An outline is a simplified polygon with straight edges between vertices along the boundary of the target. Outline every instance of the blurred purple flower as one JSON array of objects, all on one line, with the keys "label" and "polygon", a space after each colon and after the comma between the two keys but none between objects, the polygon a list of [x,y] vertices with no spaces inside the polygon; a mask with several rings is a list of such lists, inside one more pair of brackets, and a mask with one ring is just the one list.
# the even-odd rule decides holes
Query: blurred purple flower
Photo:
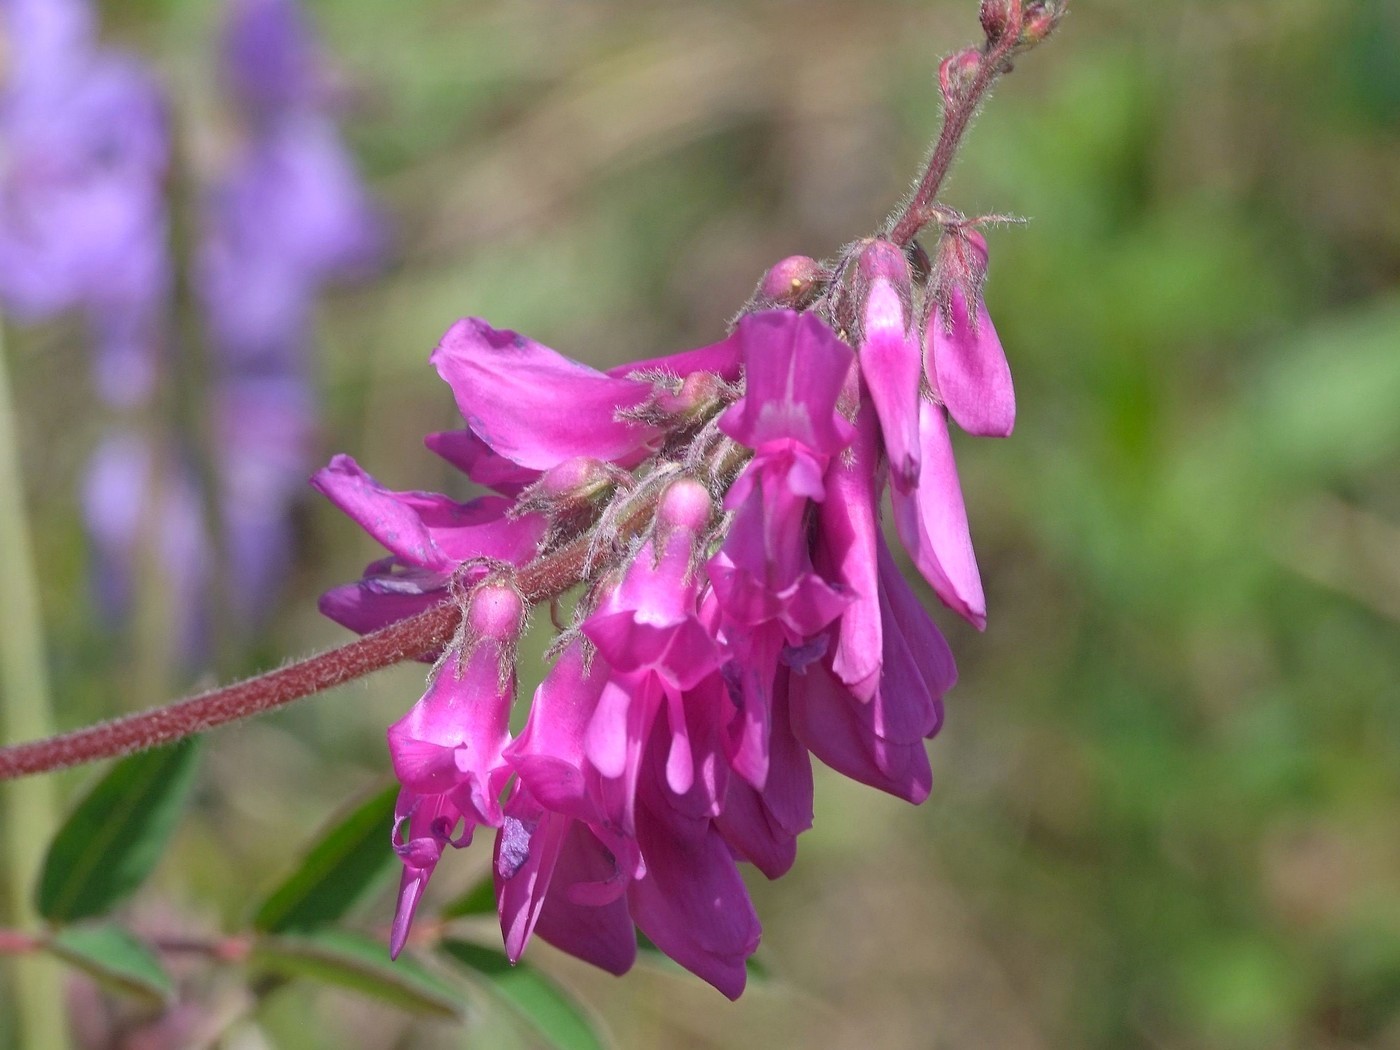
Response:
[{"label": "blurred purple flower", "polygon": [[0,302],[20,320],[39,320],[64,309],[79,308],[89,317],[95,346],[98,393],[110,404],[126,408],[141,404],[153,391],[169,275],[163,190],[168,150],[164,105],[158,86],[145,69],[125,55],[95,47],[92,10],[79,0],[5,0],[0,9],[13,61],[0,101]]},{"label": "blurred purple flower", "polygon": [[[208,624],[202,610],[210,573],[211,557],[198,487],[189,464],[153,447],[151,440],[133,432],[120,430],[105,436],[88,465],[81,497],[95,556],[94,584],[100,610],[111,620],[121,620],[131,607],[138,572],[160,571],[160,584],[174,610],[177,651],[188,655],[206,650]],[[142,564],[141,543],[149,542],[153,549],[152,565]]]},{"label": "blurred purple flower", "polygon": [[367,274],[382,254],[385,232],[326,111],[325,71],[309,25],[294,0],[236,0],[230,3],[222,41],[221,73],[240,126],[240,143],[232,161],[211,186],[204,201],[204,237],[198,260],[198,285],[215,354],[224,536],[230,559],[231,596],[241,616],[254,621],[267,612],[290,557],[289,511],[309,462],[314,434],[314,398],[310,385],[313,309],[327,282]]}]

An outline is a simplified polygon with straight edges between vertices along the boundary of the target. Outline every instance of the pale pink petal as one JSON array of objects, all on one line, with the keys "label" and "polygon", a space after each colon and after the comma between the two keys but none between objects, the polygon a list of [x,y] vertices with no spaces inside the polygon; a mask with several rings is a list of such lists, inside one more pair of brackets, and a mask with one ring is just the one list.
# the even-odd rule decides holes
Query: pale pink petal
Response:
[{"label": "pale pink petal", "polygon": [[1015,398],[1010,368],[984,302],[978,301],[976,327],[971,323],[964,291],[955,285],[950,292],[950,318],[937,309],[929,320],[925,336],[929,379],[954,419],[963,430],[974,435],[1005,437],[1013,431],[1015,416]]},{"label": "pale pink petal", "polygon": [[919,413],[922,354],[917,334],[905,326],[903,305],[897,292],[887,280],[877,280],[870,289],[864,310],[863,336],[858,357],[861,373],[878,415],[894,483],[905,491],[911,490],[917,481],[920,465]]},{"label": "pale pink petal", "polygon": [[897,529],[902,542],[922,574],[941,599],[980,630],[986,627],[986,603],[970,536],[966,512],[943,410],[926,402],[921,406],[921,432],[923,461],[918,491],[910,497],[895,491],[892,495]]}]

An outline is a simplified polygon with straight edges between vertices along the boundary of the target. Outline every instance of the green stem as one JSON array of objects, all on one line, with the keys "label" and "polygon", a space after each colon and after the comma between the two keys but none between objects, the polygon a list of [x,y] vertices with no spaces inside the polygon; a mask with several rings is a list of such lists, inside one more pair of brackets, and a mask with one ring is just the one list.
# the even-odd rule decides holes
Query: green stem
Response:
[{"label": "green stem", "polygon": [[[0,721],[9,740],[48,736],[53,728],[34,554],[26,518],[18,434],[1,326],[0,329],[0,494],[0,550],[4,551],[7,563],[4,601],[0,601]],[[12,924],[26,928],[36,921],[30,897],[56,818],[54,784],[47,778],[5,784],[4,850],[9,894],[8,913]],[[68,1045],[60,973],[53,961],[35,958],[15,967],[14,989],[20,1046],[37,1050],[61,1050]]]}]

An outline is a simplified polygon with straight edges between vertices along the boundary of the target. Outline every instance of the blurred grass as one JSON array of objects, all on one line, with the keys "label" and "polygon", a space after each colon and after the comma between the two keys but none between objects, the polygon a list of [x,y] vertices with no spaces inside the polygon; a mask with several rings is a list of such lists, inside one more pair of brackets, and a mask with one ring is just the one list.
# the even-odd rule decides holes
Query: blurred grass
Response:
[{"label": "blurred grass", "polygon": [[[625,1046],[1348,1048],[1400,1046],[1400,208],[1400,9],[1388,0],[1165,0],[1151,5],[1077,0],[1062,34],[1008,77],[979,121],[944,198],[967,212],[1010,211],[1033,221],[993,233],[989,301],[1017,375],[1022,417],[1012,440],[957,445],[992,613],[988,633],[974,636],[945,617],[963,675],[934,751],[935,797],[919,810],[825,776],[796,869],[778,885],[753,881],[774,980],[731,1008],[696,982],[657,972],[616,981],[534,946],[543,964],[586,993]],[[348,134],[397,221],[397,261],[381,281],[327,302],[321,332],[325,454],[346,449],[389,485],[465,490],[418,445],[423,431],[454,425],[451,399],[424,362],[437,337],[457,315],[481,314],[600,365],[713,340],[769,262],[794,251],[822,255],[876,226],[904,188],[935,128],[935,61],[976,31],[973,0],[761,0],[751,3],[324,1],[313,9],[353,88]],[[400,668],[214,739],[198,812],[160,876],[163,905],[190,925],[234,929],[330,810],[383,775],[382,729],[419,693],[422,668]],[[94,433],[74,328],[60,325],[17,337],[27,459],[62,722],[69,725],[158,700],[124,694],[125,651],[91,617],[72,491]],[[307,498],[301,556],[277,628],[242,658],[245,672],[341,638],[314,614],[314,595],[378,554],[351,524]],[[462,1046],[462,1032],[299,988],[258,1016],[278,1046]],[[145,0],[107,8],[114,35],[152,55],[175,86],[182,120],[213,113],[207,6]],[[467,886],[488,862],[480,849],[442,866],[438,900]],[[195,167],[218,155],[216,133],[189,134]],[[508,1045],[500,1020],[486,1015],[474,1045]]]}]

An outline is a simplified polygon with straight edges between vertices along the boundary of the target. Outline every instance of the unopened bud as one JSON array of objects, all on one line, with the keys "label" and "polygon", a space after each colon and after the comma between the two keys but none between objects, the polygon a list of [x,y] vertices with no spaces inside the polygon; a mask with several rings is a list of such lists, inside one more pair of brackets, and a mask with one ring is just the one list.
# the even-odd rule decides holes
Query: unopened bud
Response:
[{"label": "unopened bud", "polygon": [[1023,47],[1033,46],[1044,40],[1057,26],[1063,15],[1065,8],[1063,0],[1033,0],[1026,8],[1018,43]]},{"label": "unopened bud", "polygon": [[584,528],[596,518],[608,496],[627,476],[626,472],[611,464],[589,457],[574,457],[551,468],[521,493],[511,511],[515,517],[538,512],[548,518],[547,541],[554,541]]},{"label": "unopened bud", "polygon": [[1011,13],[1011,5],[1010,0],[982,0],[979,15],[981,24],[989,41],[993,43],[1000,39],[1006,29]]},{"label": "unopened bud", "polygon": [[521,631],[524,615],[524,605],[520,595],[512,586],[496,583],[482,583],[470,596],[467,614],[467,625],[472,634],[478,639],[487,638],[504,644],[513,645]]},{"label": "unopened bud", "polygon": [[946,103],[951,104],[963,95],[975,79],[983,57],[981,51],[976,48],[969,48],[943,60],[939,68],[939,81],[942,94]]},{"label": "unopened bud", "polygon": [[909,281],[909,269],[907,260],[902,251],[890,241],[882,239],[872,239],[861,252],[858,261],[858,272],[862,283],[868,283],[878,278],[889,280],[897,286],[907,286]]},{"label": "unopened bud", "polygon": [[[908,327],[912,300],[912,286],[910,266],[904,253],[890,241],[874,238],[862,250],[858,258],[856,292],[860,312],[859,319],[862,331],[866,330],[874,323],[888,325],[897,323],[901,331]],[[873,304],[878,300],[882,314],[897,302],[898,318],[882,318],[877,320],[871,316]]]},{"label": "unopened bud", "polygon": [[559,464],[545,472],[537,483],[539,495],[556,498],[586,498],[610,487],[614,479],[614,468],[600,460],[589,457],[575,457]]},{"label": "unopened bud", "polygon": [[822,283],[829,278],[829,274],[816,260],[804,255],[793,255],[782,260],[769,269],[762,279],[754,296],[755,304],[762,307],[774,307],[801,308],[814,298]]},{"label": "unopened bud", "polygon": [[690,418],[707,415],[725,388],[725,383],[718,375],[708,372],[695,372],[686,376],[681,382],[679,388],[673,391],[658,391],[653,403],[657,410],[670,417],[670,421],[677,422]]},{"label": "unopened bud", "polygon": [[678,528],[684,529],[692,534],[700,532],[708,526],[713,513],[713,497],[704,485],[692,478],[684,478],[671,484],[660,499],[656,512],[657,525],[667,531]]},{"label": "unopened bud", "polygon": [[968,226],[957,225],[949,227],[938,245],[934,281],[939,286],[945,289],[955,284],[971,290],[980,288],[986,277],[988,258],[988,247],[985,238],[979,231]]}]

